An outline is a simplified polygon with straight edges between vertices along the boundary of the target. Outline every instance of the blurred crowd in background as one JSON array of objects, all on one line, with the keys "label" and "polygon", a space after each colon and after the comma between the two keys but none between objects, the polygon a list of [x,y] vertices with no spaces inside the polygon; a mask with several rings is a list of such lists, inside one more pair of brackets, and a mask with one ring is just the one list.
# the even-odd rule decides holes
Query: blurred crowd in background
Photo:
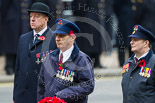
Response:
[{"label": "blurred crowd in background", "polygon": [[[127,37],[132,33],[134,24],[139,24],[141,25],[155,34],[155,0],[0,0],[0,55],[5,55],[6,59],[5,68],[6,74],[10,75],[14,73],[14,70],[16,58],[16,52],[18,44],[18,40],[21,34],[25,33],[30,31],[29,20],[29,14],[27,10],[31,5],[32,3],[37,2],[42,2],[46,4],[50,7],[51,12],[53,19],[49,22],[49,26],[54,30],[54,26],[56,18],[64,18],[75,17],[75,23],[80,27],[81,31],[81,35],[78,37],[76,42],[80,49],[91,57],[94,61],[94,67],[101,68],[107,68],[103,66],[105,65],[101,65],[100,56],[102,52],[106,52],[109,54],[112,52],[113,48],[118,48],[119,67],[124,65],[125,59],[125,54],[128,53],[131,57],[132,53],[130,50],[130,39]],[[94,22],[92,25],[91,21],[94,21],[103,27],[94,27]],[[106,40],[107,39],[111,38],[107,45]],[[155,44],[153,44],[153,50],[155,53]],[[81,20],[80,17],[85,17],[84,21]],[[108,48],[110,44],[112,44],[112,48]]]}]

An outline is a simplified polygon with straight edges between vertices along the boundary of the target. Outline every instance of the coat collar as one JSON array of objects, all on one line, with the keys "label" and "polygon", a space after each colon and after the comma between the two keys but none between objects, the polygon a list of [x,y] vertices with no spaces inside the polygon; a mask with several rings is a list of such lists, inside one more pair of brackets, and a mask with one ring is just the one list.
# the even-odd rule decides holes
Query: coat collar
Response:
[{"label": "coat collar", "polygon": [[[73,61],[78,54],[80,50],[79,49],[76,43],[74,43],[74,48],[71,54],[71,57],[66,61]],[[51,53],[52,57],[53,60],[59,62],[59,57],[60,49],[57,49]]]},{"label": "coat collar", "polygon": [[[43,42],[42,40],[38,40],[35,44],[33,44],[33,40],[32,38],[31,47],[30,49],[32,49],[39,44]],[[49,31],[49,27],[47,27],[47,30],[41,35],[45,37],[48,31]],[[34,35],[32,31],[32,37]]]},{"label": "coat collar", "polygon": [[[147,65],[149,61],[149,60],[153,54],[153,52],[151,48],[148,53],[145,57],[141,58],[140,60],[144,59],[146,62]],[[128,62],[134,63],[134,55],[136,54],[134,54],[129,58]]]}]

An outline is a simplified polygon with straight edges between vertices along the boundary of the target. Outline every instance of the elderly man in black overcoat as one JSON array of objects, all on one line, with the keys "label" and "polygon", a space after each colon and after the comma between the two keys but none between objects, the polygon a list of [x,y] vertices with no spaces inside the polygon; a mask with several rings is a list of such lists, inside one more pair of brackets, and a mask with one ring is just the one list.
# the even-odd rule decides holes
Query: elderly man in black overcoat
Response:
[{"label": "elderly man in black overcoat", "polygon": [[30,26],[33,30],[29,32],[22,35],[21,36],[19,40],[17,54],[16,64],[15,71],[14,88],[13,95],[13,99],[14,103],[37,103],[37,89],[38,73],[40,72],[40,68],[41,64],[44,60],[45,59],[47,54],[49,54],[52,50],[56,48],[55,39],[52,31],[47,25],[48,20],[52,19],[51,15],[49,12],[49,8],[46,4],[39,2],[35,2],[37,3],[33,3],[31,7],[28,11],[30,16]]}]

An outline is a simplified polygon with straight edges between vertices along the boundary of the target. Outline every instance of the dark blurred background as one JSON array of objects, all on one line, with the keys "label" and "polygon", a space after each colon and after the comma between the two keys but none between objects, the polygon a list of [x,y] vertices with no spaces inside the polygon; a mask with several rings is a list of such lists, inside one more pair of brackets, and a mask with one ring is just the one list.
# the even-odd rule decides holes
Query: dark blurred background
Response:
[{"label": "dark blurred background", "polygon": [[[102,52],[108,55],[112,55],[113,51],[117,49],[118,61],[118,66],[122,67],[127,57],[133,54],[130,50],[130,40],[128,37],[132,32],[133,27],[136,23],[141,25],[155,34],[155,28],[154,30],[155,24],[155,0],[0,0],[0,55],[5,57],[5,63],[4,70],[7,75],[13,75],[14,71],[16,57],[16,53],[18,42],[19,36],[31,30],[29,24],[29,15],[27,11],[30,7],[32,3],[37,1],[42,2],[46,4],[50,7],[51,13],[53,17],[51,21],[50,20],[49,25],[54,31],[54,25],[57,18],[66,18],[74,17],[74,20],[72,19],[80,28],[82,33],[77,36],[76,42],[80,49],[87,54],[93,59],[95,68],[106,69],[107,67],[101,63],[101,58],[104,60],[104,57],[101,57]],[[95,23],[99,24],[101,26],[94,27]],[[153,50],[155,53],[155,44],[153,44]],[[81,19],[78,17],[84,17],[88,19]],[[90,19],[90,22],[86,21]],[[105,41],[108,40],[108,44],[107,41]]]}]

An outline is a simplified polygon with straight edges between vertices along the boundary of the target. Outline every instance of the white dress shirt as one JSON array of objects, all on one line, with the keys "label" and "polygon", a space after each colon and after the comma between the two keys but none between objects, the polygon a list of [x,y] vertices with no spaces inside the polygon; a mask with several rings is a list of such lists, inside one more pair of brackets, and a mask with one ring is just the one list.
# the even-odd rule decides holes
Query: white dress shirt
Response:
[{"label": "white dress shirt", "polygon": [[38,34],[41,36],[47,29],[47,25],[45,28],[38,33],[34,32],[36,31],[34,29],[33,32],[34,36],[33,41],[35,40],[35,35]]},{"label": "white dress shirt", "polygon": [[135,58],[137,58],[139,60],[144,57],[149,53],[149,51],[147,52],[140,57],[139,59],[136,55],[135,53],[134,58],[134,59],[136,62]]},{"label": "white dress shirt", "polygon": [[[74,45],[71,45],[73,46],[64,52],[63,53],[63,59],[62,63],[66,62],[69,58],[70,57],[74,47]],[[60,61],[60,56],[62,52],[61,49],[59,55],[59,59]]]}]

